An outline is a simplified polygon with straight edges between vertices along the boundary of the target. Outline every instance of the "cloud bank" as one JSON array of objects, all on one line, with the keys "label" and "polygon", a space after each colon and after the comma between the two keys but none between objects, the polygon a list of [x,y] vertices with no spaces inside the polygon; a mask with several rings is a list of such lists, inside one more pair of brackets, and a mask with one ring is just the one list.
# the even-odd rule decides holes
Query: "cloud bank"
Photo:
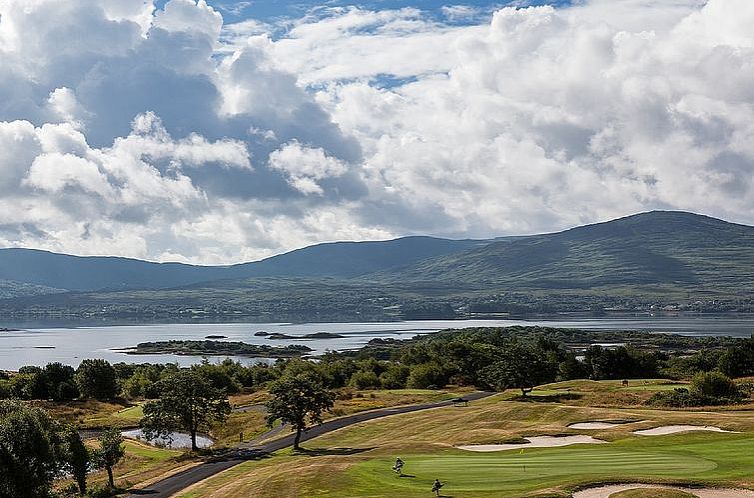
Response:
[{"label": "cloud bank", "polygon": [[414,8],[375,10],[352,7],[318,8],[299,18],[272,23],[255,20],[253,3],[241,10],[250,17],[227,24],[221,10],[202,0],[170,0],[160,8],[145,0],[7,0],[0,5],[0,156],[0,246],[34,247],[79,254],[113,254],[160,260],[225,263],[255,259],[316,242],[386,238],[416,233],[458,237],[482,237],[553,230],[655,208],[686,209],[754,224],[754,30],[754,4],[747,0],[590,0],[571,7],[507,7],[485,16],[480,6],[442,5],[443,17]]}]

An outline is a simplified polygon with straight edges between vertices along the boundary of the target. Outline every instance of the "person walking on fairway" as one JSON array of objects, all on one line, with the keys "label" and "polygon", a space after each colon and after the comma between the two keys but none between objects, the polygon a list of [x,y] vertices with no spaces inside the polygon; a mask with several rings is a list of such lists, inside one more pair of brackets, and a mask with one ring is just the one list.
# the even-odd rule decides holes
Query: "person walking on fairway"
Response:
[{"label": "person walking on fairway", "polygon": [[393,470],[400,475],[404,475],[402,473],[402,469],[404,465],[404,463],[399,456],[396,460],[394,467],[393,465]]},{"label": "person walking on fairway", "polygon": [[432,491],[435,492],[436,496],[440,497],[440,490],[443,486],[443,484],[438,480],[440,479],[435,479],[434,483],[433,484]]}]

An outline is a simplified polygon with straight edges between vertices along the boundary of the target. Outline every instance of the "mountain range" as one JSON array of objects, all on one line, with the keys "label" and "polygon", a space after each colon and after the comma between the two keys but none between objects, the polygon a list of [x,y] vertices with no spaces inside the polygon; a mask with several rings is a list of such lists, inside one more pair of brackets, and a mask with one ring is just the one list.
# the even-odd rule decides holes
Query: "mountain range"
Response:
[{"label": "mountain range", "polygon": [[701,215],[675,211],[653,211],[555,233],[480,240],[452,240],[429,237],[407,237],[388,241],[327,243],[315,245],[259,261],[228,266],[197,266],[175,263],[157,263],[117,257],[80,257],[22,248],[0,249],[0,298],[0,310],[41,312],[48,309],[81,311],[105,308],[131,313],[176,313],[186,309],[283,317],[272,310],[280,307],[304,319],[328,309],[352,309],[372,316],[378,309],[388,313],[413,307],[467,308],[497,302],[501,311],[513,302],[566,303],[580,309],[595,302],[610,305],[621,300],[671,302],[706,299],[742,302],[754,295],[754,228]]}]

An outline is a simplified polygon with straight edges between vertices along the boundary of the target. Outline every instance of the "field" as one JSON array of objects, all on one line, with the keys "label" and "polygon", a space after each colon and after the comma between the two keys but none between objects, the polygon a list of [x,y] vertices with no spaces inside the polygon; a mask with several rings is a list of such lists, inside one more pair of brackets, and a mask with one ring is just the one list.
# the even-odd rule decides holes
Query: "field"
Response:
[{"label": "field", "polygon": [[[189,452],[157,448],[137,441],[126,440],[126,456],[114,469],[116,484],[121,487],[141,487],[180,469],[199,463],[199,459]],[[121,428],[138,426],[143,414],[142,404],[103,402],[89,400],[65,402],[36,402],[49,410],[57,417],[69,423],[76,423],[81,429],[95,429],[103,427],[116,427]],[[396,390],[362,391],[342,389],[334,408],[327,418],[342,416],[371,409],[443,400],[457,396],[464,390]],[[243,432],[245,442],[268,430],[263,404],[269,397],[265,391],[236,395],[231,397],[230,402],[236,409],[223,424],[216,426],[210,434],[216,441],[216,448],[231,447],[238,443],[239,433]],[[95,486],[106,482],[106,473],[95,472],[89,482]],[[58,482],[58,489],[67,485],[72,481],[65,479]],[[96,446],[95,440],[89,440],[87,445]]]},{"label": "field", "polygon": [[[114,469],[115,482],[120,488],[141,487],[188,466],[197,464],[187,459],[183,452],[175,450],[154,447],[141,442],[127,439],[124,444],[126,453],[124,458]],[[107,482],[107,474],[103,469],[91,474],[88,479],[89,487],[104,487]],[[72,478],[62,479],[56,483],[56,488],[61,489],[73,484]],[[92,449],[97,448],[97,443],[93,440],[87,440],[86,445]]]},{"label": "field", "polygon": [[34,404],[43,408],[50,412],[54,417],[67,423],[71,423],[82,429],[96,429],[106,427],[115,427],[120,428],[137,426],[143,414],[140,406],[123,401],[117,402],[107,402],[92,400],[78,401],[55,402],[49,401],[35,401]]},{"label": "field", "polygon": [[[182,498],[229,497],[296,497],[303,496],[354,497],[427,497],[435,477],[446,483],[442,495],[449,497],[567,497],[574,489],[594,483],[632,481],[693,484],[721,484],[746,487],[754,486],[754,414],[748,406],[741,409],[657,410],[638,405],[638,401],[670,386],[666,381],[638,381],[623,389],[616,383],[581,381],[567,384],[542,386],[531,400],[522,400],[511,392],[473,403],[467,408],[449,407],[386,418],[346,428],[308,442],[302,455],[283,450],[272,458],[247,462],[181,493]],[[588,434],[610,443],[552,448],[531,448],[491,453],[468,452],[454,447],[459,444],[490,444],[519,440],[525,436]],[[712,425],[741,433],[688,433],[664,436],[636,436],[632,430],[673,424]],[[581,421],[611,421],[631,422],[608,430],[572,430],[567,425]],[[406,462],[405,477],[399,477],[390,469],[397,455]],[[564,391],[579,395],[575,401],[556,401]],[[599,402],[599,406],[591,406],[590,400]]]},{"label": "field", "polygon": [[[448,399],[458,396],[464,390],[432,390],[410,389],[367,391],[359,391],[347,388],[340,391],[332,411],[325,418],[344,416],[358,412],[387,407],[423,403]],[[261,391],[250,395],[239,395],[231,397],[231,403],[236,407],[247,406],[247,411],[233,412],[224,423],[214,429],[211,434],[219,446],[232,446],[238,443],[240,433],[243,432],[246,441],[267,431],[269,428],[266,424],[265,412],[262,403],[268,399],[266,392]]]}]

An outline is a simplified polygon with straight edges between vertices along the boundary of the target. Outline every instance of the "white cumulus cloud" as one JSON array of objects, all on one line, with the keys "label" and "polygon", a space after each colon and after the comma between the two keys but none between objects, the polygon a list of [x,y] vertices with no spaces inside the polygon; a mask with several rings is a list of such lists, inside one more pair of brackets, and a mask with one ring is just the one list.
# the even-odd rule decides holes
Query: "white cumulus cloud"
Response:
[{"label": "white cumulus cloud", "polygon": [[754,38],[754,3],[748,0],[586,0],[569,7],[535,7],[484,9],[450,3],[435,16],[416,8],[374,10],[364,7],[324,7],[279,24],[254,19],[254,2],[237,11],[252,16],[229,26],[211,0],[170,0],[158,9],[152,0],[7,0],[0,3],[0,231],[0,245],[36,247],[80,254],[117,254],[163,260],[226,263],[255,259],[308,244],[330,240],[383,238],[412,233],[474,237],[553,230],[654,208],[687,209],[754,224]]}]

